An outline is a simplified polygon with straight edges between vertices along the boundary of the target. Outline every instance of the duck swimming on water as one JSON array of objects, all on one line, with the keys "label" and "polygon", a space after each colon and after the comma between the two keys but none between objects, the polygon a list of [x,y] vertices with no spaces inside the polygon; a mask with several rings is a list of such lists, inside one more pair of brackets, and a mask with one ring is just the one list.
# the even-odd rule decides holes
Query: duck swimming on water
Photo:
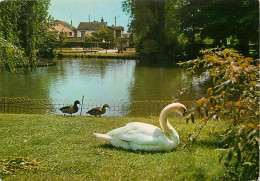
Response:
[{"label": "duck swimming on water", "polygon": [[92,109],[87,112],[87,113],[91,115],[95,115],[95,118],[97,115],[101,115],[100,116],[106,112],[106,107],[111,108],[106,104],[104,104],[103,107],[97,107]]},{"label": "duck swimming on water", "polygon": [[74,102],[74,105],[65,106],[59,109],[64,113],[64,117],[66,113],[71,114],[71,117],[73,113],[77,113],[78,111],[79,110],[77,105],[81,103],[77,100]]}]

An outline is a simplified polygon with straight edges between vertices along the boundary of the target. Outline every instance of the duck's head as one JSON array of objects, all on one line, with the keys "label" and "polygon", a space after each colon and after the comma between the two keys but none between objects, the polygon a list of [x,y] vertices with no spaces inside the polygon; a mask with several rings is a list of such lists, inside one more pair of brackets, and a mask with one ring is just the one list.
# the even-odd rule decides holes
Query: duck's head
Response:
[{"label": "duck's head", "polygon": [[104,104],[103,107],[104,108],[108,107],[109,108],[110,108],[108,104]]},{"label": "duck's head", "polygon": [[80,104],[80,103],[77,99],[74,103],[74,105]]}]

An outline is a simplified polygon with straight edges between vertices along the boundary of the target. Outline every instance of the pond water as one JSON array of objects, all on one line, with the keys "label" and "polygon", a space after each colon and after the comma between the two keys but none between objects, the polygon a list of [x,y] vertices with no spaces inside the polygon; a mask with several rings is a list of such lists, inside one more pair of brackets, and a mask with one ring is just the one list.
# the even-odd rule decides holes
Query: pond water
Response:
[{"label": "pond water", "polygon": [[[66,60],[55,60],[57,66],[45,67],[39,67],[35,70],[31,72],[27,70],[19,69],[17,73],[11,73],[1,69],[0,76],[0,97],[26,97],[30,99],[47,99],[53,102],[59,102],[59,105],[72,104],[76,99],[81,101],[84,94],[84,102],[89,106],[84,109],[88,109],[92,106],[96,105],[100,106],[106,103],[112,105],[128,105],[135,101],[143,101],[160,100],[171,101],[173,97],[186,101],[193,101],[203,96],[207,86],[207,82],[203,81],[198,81],[199,77],[195,76],[189,81],[183,81],[186,76],[184,68],[166,68],[139,66],[136,60],[101,59],[100,59],[70,59]],[[191,86],[181,97],[177,91]],[[106,115],[118,115],[122,114],[111,111],[107,111]]]}]

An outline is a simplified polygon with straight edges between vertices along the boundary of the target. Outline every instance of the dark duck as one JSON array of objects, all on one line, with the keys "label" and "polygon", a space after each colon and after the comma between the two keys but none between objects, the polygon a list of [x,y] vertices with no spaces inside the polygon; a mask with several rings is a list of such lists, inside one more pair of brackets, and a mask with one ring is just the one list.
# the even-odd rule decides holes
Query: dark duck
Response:
[{"label": "dark duck", "polygon": [[77,113],[78,111],[79,110],[77,105],[81,103],[77,100],[74,102],[74,105],[65,106],[59,109],[64,113],[64,117],[66,113],[69,114],[71,114],[71,117],[73,113]]},{"label": "dark duck", "polygon": [[103,107],[97,107],[92,109],[87,112],[88,114],[93,115],[95,116],[100,115],[100,116],[106,112],[106,107],[111,108],[106,104],[104,104]]}]

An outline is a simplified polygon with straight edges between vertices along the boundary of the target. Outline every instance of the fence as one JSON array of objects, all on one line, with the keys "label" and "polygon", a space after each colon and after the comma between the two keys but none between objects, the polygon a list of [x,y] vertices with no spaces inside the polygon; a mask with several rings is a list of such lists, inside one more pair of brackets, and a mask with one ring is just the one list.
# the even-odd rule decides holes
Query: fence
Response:
[{"label": "fence", "polygon": [[[154,100],[142,101],[120,102],[116,103],[111,101],[96,101],[84,100],[84,96],[81,101],[81,105],[79,105],[79,111],[74,115],[78,116],[80,115],[84,116],[89,115],[85,113],[91,109],[95,107],[102,107],[102,105],[106,103],[110,106],[110,109],[107,109],[105,116],[158,116],[163,108],[167,105],[173,101],[164,101],[162,100],[158,101]],[[0,113],[15,113],[20,114],[18,113],[33,114],[47,114],[64,115],[59,109],[64,106],[73,104],[74,101],[70,100],[63,100],[41,99],[17,98],[2,97],[0,100]],[[195,105],[194,101],[179,101],[186,105],[187,109],[192,109]]]}]

